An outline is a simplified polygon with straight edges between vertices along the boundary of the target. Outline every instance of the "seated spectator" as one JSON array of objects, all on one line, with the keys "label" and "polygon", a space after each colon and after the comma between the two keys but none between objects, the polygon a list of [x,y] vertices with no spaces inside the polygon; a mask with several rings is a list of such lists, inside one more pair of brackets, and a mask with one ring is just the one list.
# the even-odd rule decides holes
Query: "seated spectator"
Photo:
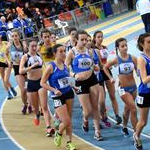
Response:
[{"label": "seated spectator", "polygon": [[33,35],[33,27],[31,22],[26,18],[24,18],[23,14],[18,14],[18,17],[14,20],[13,21],[13,26],[14,28],[18,28],[21,32],[22,33],[25,35],[21,35],[24,37],[22,38],[27,37],[32,37]]},{"label": "seated spectator", "polygon": [[7,36],[6,31],[7,33],[7,26],[6,19],[3,15],[0,19],[0,35],[2,36],[2,40],[5,41],[7,41]]}]

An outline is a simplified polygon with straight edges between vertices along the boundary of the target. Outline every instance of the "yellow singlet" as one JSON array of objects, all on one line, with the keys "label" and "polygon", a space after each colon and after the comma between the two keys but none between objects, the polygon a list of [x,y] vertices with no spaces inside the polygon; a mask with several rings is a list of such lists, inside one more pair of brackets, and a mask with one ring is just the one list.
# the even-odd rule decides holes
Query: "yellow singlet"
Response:
[{"label": "yellow singlet", "polygon": [[[53,61],[55,59],[53,55],[52,56],[52,52],[48,52],[47,47],[46,49],[45,45],[42,45],[40,49],[40,53],[44,62],[44,63],[48,64],[46,63]],[[50,46],[51,48],[51,45]]]},{"label": "yellow singlet", "polygon": [[7,44],[7,42],[3,41],[2,42],[2,47],[0,47],[0,62],[5,63],[6,63],[5,55]]}]

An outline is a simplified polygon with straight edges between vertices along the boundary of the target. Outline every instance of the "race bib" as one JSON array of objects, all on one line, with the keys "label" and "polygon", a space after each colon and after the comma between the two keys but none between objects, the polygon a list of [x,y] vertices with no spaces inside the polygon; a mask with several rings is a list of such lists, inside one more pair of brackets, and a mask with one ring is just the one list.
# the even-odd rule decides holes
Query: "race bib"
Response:
[{"label": "race bib", "polygon": [[100,54],[102,58],[107,58],[108,56],[108,50],[106,49],[102,49],[104,50],[100,50]]},{"label": "race bib", "polygon": [[4,58],[5,54],[1,52],[0,53],[0,57],[3,58]]},{"label": "race bib", "polygon": [[78,68],[83,69],[87,69],[91,67],[92,65],[92,60],[89,58],[81,58],[79,59],[78,60]]},{"label": "race bib", "polygon": [[123,88],[119,87],[118,90],[120,96],[123,96],[125,94],[125,90]]},{"label": "race bib", "polygon": [[143,102],[144,98],[138,95],[136,99],[137,104],[143,104]]},{"label": "race bib", "polygon": [[147,88],[150,88],[150,82],[148,83],[147,84]]},{"label": "race bib", "polygon": [[11,52],[11,57],[12,61],[17,62],[17,63],[20,62],[22,55],[23,57],[23,52]]},{"label": "race bib", "polygon": [[58,83],[61,89],[64,88],[65,88],[69,86],[69,80],[66,76],[66,78],[58,79]]},{"label": "race bib", "polygon": [[60,99],[55,99],[54,102],[54,107],[58,107],[62,106],[62,104]]}]

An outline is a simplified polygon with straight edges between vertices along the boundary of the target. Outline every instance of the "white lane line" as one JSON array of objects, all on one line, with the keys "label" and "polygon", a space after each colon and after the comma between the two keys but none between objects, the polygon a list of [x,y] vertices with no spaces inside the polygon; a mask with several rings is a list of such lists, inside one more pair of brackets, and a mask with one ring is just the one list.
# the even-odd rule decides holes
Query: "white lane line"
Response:
[{"label": "white lane line", "polygon": [[[27,150],[19,144],[11,135],[7,129],[3,121],[2,115],[5,103],[6,103],[7,99],[6,97],[4,101],[5,102],[3,102],[1,107],[0,110],[0,120],[3,131],[7,134],[8,138],[19,148],[22,150]],[[15,88],[16,89],[18,86],[15,87]]]},{"label": "white lane line", "polygon": [[[93,144],[87,141],[73,133],[73,136],[77,138],[87,144],[99,150],[106,150]],[[99,142],[101,142],[100,140]]]},{"label": "white lane line", "polygon": [[11,140],[7,137],[5,138],[0,138],[0,141],[7,140]]},{"label": "white lane line", "polygon": [[[150,135],[143,133],[141,133],[142,136],[147,138],[150,139]],[[108,115],[108,119],[115,123],[117,123],[116,120],[109,116]],[[129,131],[130,130],[131,132],[135,132],[134,131],[131,127],[127,127]],[[122,126],[122,125],[123,124],[119,125]]]}]

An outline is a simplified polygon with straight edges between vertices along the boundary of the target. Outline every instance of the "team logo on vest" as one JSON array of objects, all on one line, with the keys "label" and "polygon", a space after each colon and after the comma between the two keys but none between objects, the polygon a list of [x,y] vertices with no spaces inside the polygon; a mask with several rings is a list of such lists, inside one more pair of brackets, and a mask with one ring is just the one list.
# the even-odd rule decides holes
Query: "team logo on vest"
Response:
[{"label": "team logo on vest", "polygon": [[130,71],[131,70],[131,66],[129,64],[125,64],[124,67],[124,71]]},{"label": "team logo on vest", "polygon": [[13,61],[17,63],[19,63],[21,59],[22,55],[23,57],[23,52],[13,52],[11,53],[12,61]]}]

